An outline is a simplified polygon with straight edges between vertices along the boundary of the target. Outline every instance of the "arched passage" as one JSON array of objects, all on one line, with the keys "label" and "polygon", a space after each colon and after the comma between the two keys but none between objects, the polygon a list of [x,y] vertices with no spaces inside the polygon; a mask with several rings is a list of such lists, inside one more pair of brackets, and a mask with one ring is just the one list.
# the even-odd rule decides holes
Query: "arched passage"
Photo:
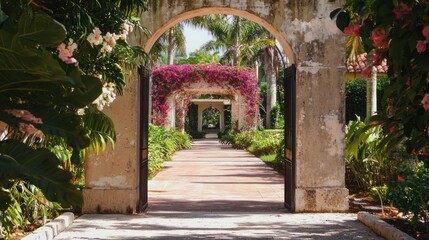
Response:
[{"label": "arched passage", "polygon": [[242,17],[259,24],[264,27],[278,40],[291,64],[295,63],[295,56],[290,45],[280,33],[270,24],[265,20],[257,16],[246,11],[231,8],[221,7],[206,7],[184,12],[171,19],[162,26],[155,31],[146,42],[144,46],[145,52],[149,53],[152,47],[159,37],[165,32],[172,27],[184,20],[196,17],[201,16],[212,14],[225,14],[234,15]]},{"label": "arched passage", "polygon": [[[297,150],[293,153],[286,151],[286,155],[295,155],[294,190],[291,209],[297,212],[311,211],[318,212],[347,211],[348,207],[348,191],[345,187],[344,176],[345,172],[344,159],[344,49],[344,38],[330,19],[329,13],[341,5],[341,0],[325,1],[278,0],[217,1],[195,0],[173,1],[169,0],[156,1],[150,10],[142,15],[141,21],[153,34],[147,39],[137,42],[148,51],[161,33],[181,20],[205,14],[221,13],[241,16],[263,25],[279,40],[291,63],[296,63],[296,108],[292,121],[297,130],[290,134],[296,135],[296,142],[292,146]],[[138,129],[140,107],[138,103],[138,80],[135,76],[130,78],[123,97],[119,97],[115,103],[106,112],[115,123],[118,136],[115,151],[108,151],[102,156],[93,157],[86,162],[86,189],[84,189],[84,212],[133,212],[138,209],[139,191],[139,156],[147,154],[139,148]]]}]

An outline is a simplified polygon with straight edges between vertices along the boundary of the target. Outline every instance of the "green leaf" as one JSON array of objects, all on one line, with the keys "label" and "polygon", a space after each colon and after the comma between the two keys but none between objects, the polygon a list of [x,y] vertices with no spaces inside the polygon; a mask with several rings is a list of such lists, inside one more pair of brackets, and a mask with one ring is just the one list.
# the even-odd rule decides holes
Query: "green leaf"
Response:
[{"label": "green leaf", "polygon": [[[0,185],[0,210],[3,211],[7,209],[8,208],[11,201],[11,199],[10,195],[8,191],[2,189]],[[1,160],[1,155],[0,157],[0,162]]]},{"label": "green leaf", "polygon": [[24,144],[14,140],[7,140],[0,142],[0,170],[0,179],[20,178],[40,188],[48,200],[59,202],[69,205],[76,205],[80,206],[82,203],[82,197],[81,192],[77,190],[75,186],[70,183],[72,176],[69,172],[62,169],[59,161],[53,153],[46,149],[33,149]]},{"label": "green leaf", "polygon": [[348,12],[343,11],[339,13],[338,13],[336,21],[337,26],[342,32],[350,23],[350,16]]},{"label": "green leaf", "polygon": [[88,146],[90,142],[89,138],[87,137],[85,129],[81,125],[81,118],[74,113],[66,112],[57,112],[52,109],[38,108],[32,108],[31,111],[35,117],[42,118],[43,124],[37,125],[36,127],[41,130],[44,134],[53,135],[63,138],[67,143],[71,147],[76,150],[80,150]]},{"label": "green leaf", "polygon": [[390,57],[394,65],[396,71],[400,71],[402,67],[404,50],[404,41],[401,39],[395,38],[391,40],[389,49]]},{"label": "green leaf", "polygon": [[333,20],[337,18],[338,15],[342,9],[343,8],[338,8],[334,10],[330,13],[330,18]]},{"label": "green leaf", "polygon": [[88,76],[81,76],[81,80],[85,87],[75,89],[74,92],[65,97],[64,100],[73,104],[78,108],[82,108],[90,104],[101,95],[102,91],[102,84],[99,78]]},{"label": "green leaf", "polygon": [[0,25],[8,19],[8,15],[6,15],[0,8]]},{"label": "green leaf", "polygon": [[50,47],[55,47],[59,45],[66,37],[66,30],[64,26],[45,13],[37,12],[32,13],[34,14],[24,13],[20,17],[18,24],[18,34],[19,38],[34,42],[35,44],[39,44]]},{"label": "green leaf", "polygon": [[11,89],[17,85],[22,85],[23,83],[34,84],[35,89],[39,88],[41,83],[67,82],[68,80],[64,70],[61,67],[56,59],[54,59],[51,53],[47,51],[40,51],[33,47],[30,47],[24,44],[14,35],[0,29],[0,91],[3,90]]}]

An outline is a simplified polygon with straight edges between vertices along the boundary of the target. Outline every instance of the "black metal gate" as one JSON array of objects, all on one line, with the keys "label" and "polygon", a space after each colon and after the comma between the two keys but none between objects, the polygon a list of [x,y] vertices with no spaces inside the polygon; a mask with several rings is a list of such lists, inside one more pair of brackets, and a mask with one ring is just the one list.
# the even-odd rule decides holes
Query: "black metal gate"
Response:
[{"label": "black metal gate", "polygon": [[291,211],[294,211],[295,205],[294,198],[295,200],[295,158],[296,154],[295,150],[296,132],[296,67],[294,64],[289,67],[285,69],[284,73],[285,105],[285,128],[284,130],[285,148],[285,207]]},{"label": "black metal gate", "polygon": [[149,71],[143,67],[138,68],[138,109],[139,114],[138,125],[138,143],[139,149],[138,153],[139,165],[139,182],[138,211],[141,212],[147,208],[148,204],[148,143],[149,109]]}]

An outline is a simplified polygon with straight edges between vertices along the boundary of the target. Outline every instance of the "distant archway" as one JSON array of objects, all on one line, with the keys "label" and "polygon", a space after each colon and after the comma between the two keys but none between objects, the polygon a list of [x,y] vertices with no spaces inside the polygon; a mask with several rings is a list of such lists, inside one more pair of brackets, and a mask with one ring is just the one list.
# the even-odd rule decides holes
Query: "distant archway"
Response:
[{"label": "distant archway", "polygon": [[169,128],[174,127],[176,122],[176,114],[183,122],[180,126],[184,127],[184,119],[190,102],[193,96],[208,93],[222,93],[225,95],[229,95],[232,107],[232,119],[238,123],[238,127],[244,129],[250,129],[257,126],[259,117],[259,90],[254,70],[249,68],[239,68],[215,64],[207,64],[203,65],[168,65],[161,67],[155,68],[152,73],[153,85],[152,91],[153,115],[153,122],[157,125],[163,125]]}]

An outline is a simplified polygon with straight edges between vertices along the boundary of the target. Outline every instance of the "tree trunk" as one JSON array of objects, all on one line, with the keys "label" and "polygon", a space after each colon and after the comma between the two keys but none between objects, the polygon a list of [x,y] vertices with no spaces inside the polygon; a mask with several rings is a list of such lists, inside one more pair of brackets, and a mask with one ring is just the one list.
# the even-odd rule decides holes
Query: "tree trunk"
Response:
[{"label": "tree trunk", "polygon": [[169,29],[168,42],[169,42],[167,56],[167,63],[170,65],[174,64],[174,52],[175,54],[174,47],[174,29],[172,28]]},{"label": "tree trunk", "polygon": [[274,48],[272,47],[268,47],[265,51],[265,62],[264,60],[265,71],[267,79],[267,96],[266,117],[266,128],[268,129],[272,128],[271,121],[271,112],[274,108],[276,106],[277,94],[277,88],[276,83],[277,81],[276,76],[277,78],[276,72],[274,66]]},{"label": "tree trunk", "polygon": [[377,113],[377,69],[376,67],[372,67],[371,72],[371,78],[367,79],[367,93],[366,100],[367,98],[366,109],[366,115],[367,119]]},{"label": "tree trunk", "polygon": [[258,60],[255,60],[255,70],[256,80],[259,84],[259,65]]}]

